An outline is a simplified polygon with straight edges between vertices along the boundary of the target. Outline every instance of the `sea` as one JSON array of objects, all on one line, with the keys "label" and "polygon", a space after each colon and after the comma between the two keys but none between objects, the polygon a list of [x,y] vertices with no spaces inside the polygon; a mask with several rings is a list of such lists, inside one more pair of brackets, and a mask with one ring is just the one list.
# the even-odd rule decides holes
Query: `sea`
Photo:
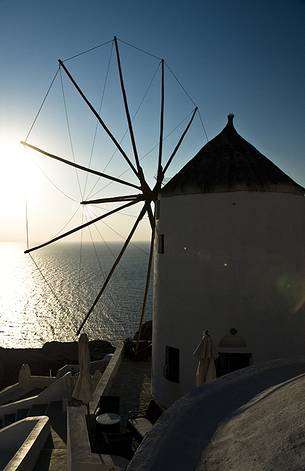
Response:
[{"label": "sea", "polygon": [[[68,341],[77,340],[77,330],[96,298],[123,244],[99,242],[100,243],[69,243],[46,247],[32,253],[32,256],[24,254],[24,247],[18,244],[4,243],[0,244],[0,347],[11,348],[37,348],[50,341]],[[135,334],[138,328],[142,306],[148,261],[149,244],[145,242],[136,242],[128,247],[109,282],[106,289],[88,319],[83,329],[90,339],[106,339],[116,345],[122,340]],[[145,316],[145,320],[151,319],[152,309],[152,292],[150,286]]]}]

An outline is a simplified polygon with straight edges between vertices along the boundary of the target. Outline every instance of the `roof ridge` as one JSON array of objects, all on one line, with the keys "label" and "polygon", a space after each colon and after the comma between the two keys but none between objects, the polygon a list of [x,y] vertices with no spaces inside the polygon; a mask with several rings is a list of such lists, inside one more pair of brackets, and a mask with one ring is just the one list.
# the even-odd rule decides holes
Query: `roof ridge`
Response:
[{"label": "roof ridge", "polygon": [[163,187],[161,193],[168,196],[177,194],[227,192],[243,190],[247,191],[278,192],[304,195],[305,189],[297,183],[275,164],[258,150],[255,146],[242,137],[236,130],[233,123],[234,114],[229,114],[227,123],[221,132],[201,148],[195,156]]}]

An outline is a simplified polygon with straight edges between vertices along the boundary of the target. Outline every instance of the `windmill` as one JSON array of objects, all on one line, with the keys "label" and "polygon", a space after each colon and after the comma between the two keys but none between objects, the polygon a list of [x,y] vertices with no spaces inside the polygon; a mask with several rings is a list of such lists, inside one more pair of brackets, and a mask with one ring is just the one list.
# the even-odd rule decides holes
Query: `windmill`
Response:
[{"label": "windmill", "polygon": [[118,38],[114,36],[114,39],[103,44],[111,43],[115,50],[120,85],[133,155],[130,157],[123,148],[100,114],[82,90],[66,64],[67,60],[59,60],[59,70],[64,73],[80,97],[92,113],[101,127],[113,143],[136,178],[137,184],[121,178],[81,165],[29,143],[27,138],[21,143],[26,147],[32,149],[40,154],[90,174],[96,175],[109,181],[118,183],[123,187],[135,190],[133,194],[121,194],[109,197],[81,201],[81,205],[116,203],[122,203],[122,205],[53,238],[43,243],[28,248],[24,253],[30,253],[64,238],[118,212],[142,202],[142,207],[121,249],[117,255],[99,291],[86,315],[79,326],[76,334],[79,335],[87,320],[99,301],[139,225],[144,216],[148,216],[151,232],[148,265],[138,333],[139,340],[145,311],[150,280],[156,227],[155,222],[155,206],[164,178],[178,151],[198,111],[196,104],[185,127],[172,151],[165,161],[163,149],[164,133],[164,78],[165,60],[159,58],[161,74],[160,87],[160,119],[159,130],[158,159],[156,173],[156,179],[154,185],[150,186],[141,166],[125,85],[121,61]]}]

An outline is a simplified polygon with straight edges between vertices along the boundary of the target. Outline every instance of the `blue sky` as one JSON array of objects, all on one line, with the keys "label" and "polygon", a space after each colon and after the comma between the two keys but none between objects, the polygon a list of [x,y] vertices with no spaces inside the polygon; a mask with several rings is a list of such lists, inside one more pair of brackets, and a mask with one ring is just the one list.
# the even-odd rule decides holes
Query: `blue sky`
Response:
[{"label": "blue sky", "polygon": [[[1,217],[7,221],[1,230],[0,240],[24,240],[24,193],[20,189],[22,181],[26,180],[30,190],[33,239],[47,238],[58,230],[73,213],[76,206],[68,201],[61,203],[62,194],[50,187],[34,166],[30,177],[13,164],[12,141],[17,142],[25,137],[57,66],[57,58],[64,58],[111,39],[115,35],[122,39],[165,59],[198,105],[209,137],[214,137],[224,126],[228,112],[234,112],[237,131],[299,183],[305,185],[305,4],[303,0],[256,2],[246,0],[218,1],[143,1],[54,0],[50,2],[34,0],[0,0],[0,51],[1,63],[0,86],[0,132],[2,172]],[[131,108],[133,112],[158,62],[120,45]],[[56,107],[59,103],[56,93],[61,91],[58,82],[33,135],[33,144],[38,143],[52,151],[59,150],[60,142],[69,157]],[[97,91],[103,82],[110,49],[106,47],[96,54],[68,63],[94,101],[94,83],[98,83]],[[71,112],[71,125],[73,136],[82,154],[88,152],[94,122],[85,107],[81,108],[76,96],[66,86]],[[166,80],[166,100],[165,128],[168,133],[193,107],[169,74]],[[154,89],[138,122],[137,138],[143,154],[154,142],[158,125],[157,98],[158,82],[154,82]],[[116,75],[113,61],[105,101],[105,114],[113,130],[120,136],[124,129],[122,109],[114,91]],[[196,121],[193,132],[180,153],[170,176],[194,154],[205,142],[200,123]],[[52,174],[57,185],[77,198],[76,177],[56,164],[43,163],[45,173]],[[131,223],[123,217],[112,223],[123,236]],[[117,175],[126,168],[117,155],[108,171]],[[97,156],[93,162],[95,168],[102,170],[103,164]],[[154,168],[148,164],[146,170],[153,182]],[[144,227],[138,238],[146,238]],[[42,218],[46,213],[47,221],[41,225]]]}]

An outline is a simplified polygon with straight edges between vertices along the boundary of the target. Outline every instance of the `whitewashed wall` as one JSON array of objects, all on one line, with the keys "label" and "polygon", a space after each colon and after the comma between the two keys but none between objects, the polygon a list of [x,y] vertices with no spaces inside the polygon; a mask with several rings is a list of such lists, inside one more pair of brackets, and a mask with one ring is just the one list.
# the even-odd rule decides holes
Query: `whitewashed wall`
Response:
[{"label": "whitewashed wall", "polygon": [[[239,335],[245,339],[255,362],[275,358],[305,353],[305,197],[292,194],[249,192],[185,195],[161,198],[158,231],[164,235],[164,255],[156,251],[154,281],[153,394],[158,402],[166,406],[195,386],[196,360],[191,353],[199,342],[203,331],[208,328],[216,344],[233,328],[237,329]],[[172,383],[163,377],[166,344],[180,349],[180,384]]]}]

